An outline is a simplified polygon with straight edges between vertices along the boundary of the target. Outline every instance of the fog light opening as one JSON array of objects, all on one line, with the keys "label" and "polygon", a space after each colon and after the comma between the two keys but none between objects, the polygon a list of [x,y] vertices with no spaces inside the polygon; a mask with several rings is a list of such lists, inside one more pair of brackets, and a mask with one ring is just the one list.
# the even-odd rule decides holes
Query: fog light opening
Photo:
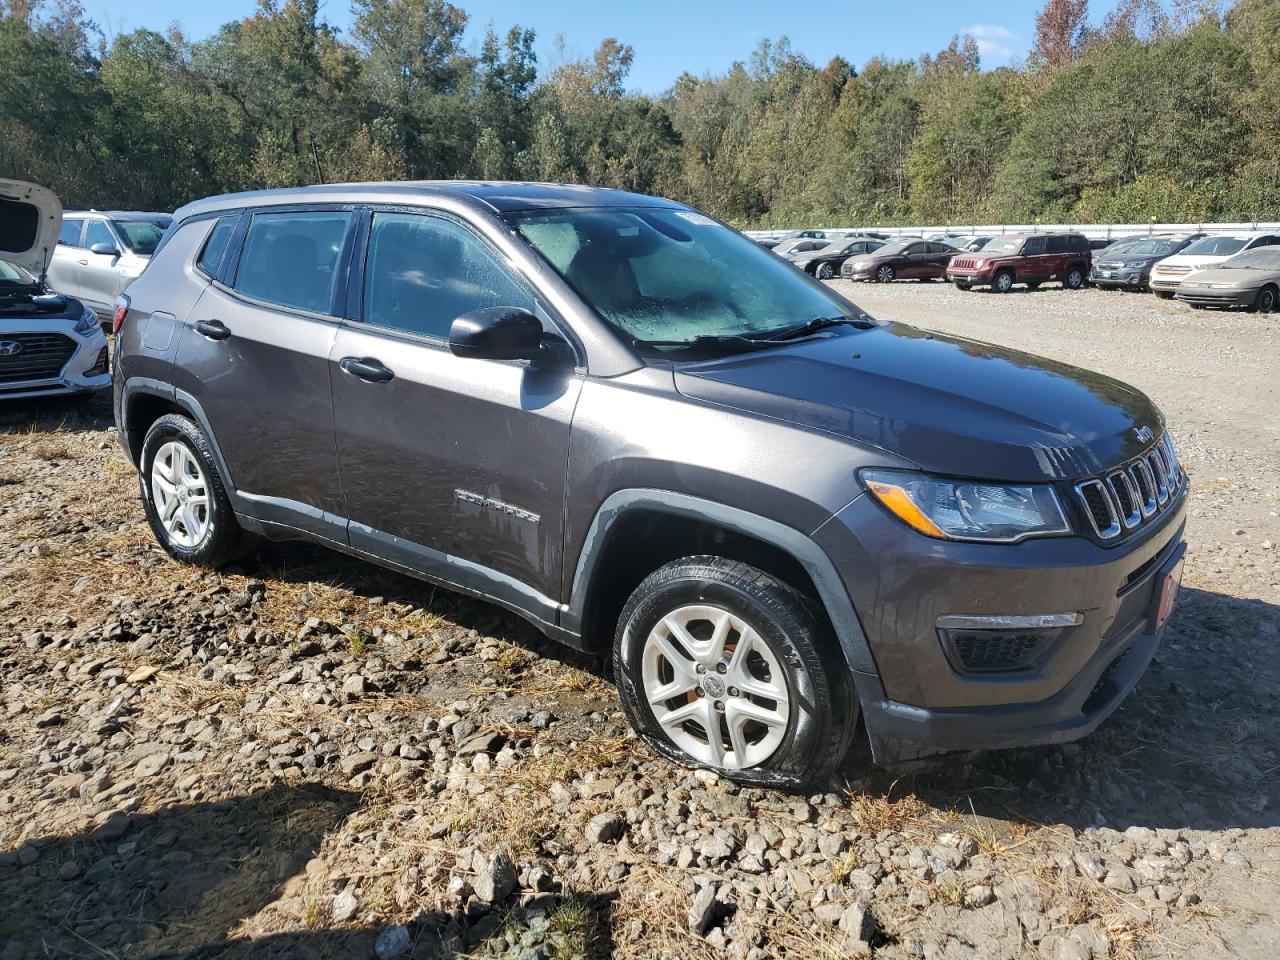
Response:
[{"label": "fog light opening", "polygon": [[1020,673],[1032,670],[1047,658],[1060,637],[1067,631],[1083,622],[1083,615],[1079,613],[1037,615],[948,615],[937,618],[938,636],[954,668],[960,673],[985,675]]}]

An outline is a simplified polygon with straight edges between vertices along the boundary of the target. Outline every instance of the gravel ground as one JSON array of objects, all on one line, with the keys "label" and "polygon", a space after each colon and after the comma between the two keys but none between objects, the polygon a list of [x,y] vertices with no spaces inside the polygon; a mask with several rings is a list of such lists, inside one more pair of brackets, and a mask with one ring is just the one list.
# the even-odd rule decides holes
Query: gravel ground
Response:
[{"label": "gravel ground", "polygon": [[874,315],[1020,347],[1106,372],[1142,387],[1166,410],[1194,486],[1184,595],[1160,654],[1135,694],[1094,736],[1075,744],[953,759],[910,777],[869,770],[860,751],[827,792],[807,797],[740,788],[663,763],[630,735],[601,665],[577,657],[495,610],[305,545],[272,545],[218,575],[173,565],[150,540],[129,467],[115,446],[106,402],[0,407],[0,951],[1,960],[42,957],[837,957],[931,958],[1274,957],[1280,953],[1280,676],[1274,651],[1280,636],[1280,319],[1200,313],[1147,296],[1049,290],[999,296],[906,282],[851,290]]}]

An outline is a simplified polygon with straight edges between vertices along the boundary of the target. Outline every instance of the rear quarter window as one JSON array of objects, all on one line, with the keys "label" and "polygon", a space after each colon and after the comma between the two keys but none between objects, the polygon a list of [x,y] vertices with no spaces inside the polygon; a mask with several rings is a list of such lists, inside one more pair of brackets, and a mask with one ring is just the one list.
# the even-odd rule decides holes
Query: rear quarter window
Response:
[{"label": "rear quarter window", "polygon": [[239,215],[218,218],[208,236],[196,262],[197,269],[210,278],[217,277],[222,261],[235,229]]}]

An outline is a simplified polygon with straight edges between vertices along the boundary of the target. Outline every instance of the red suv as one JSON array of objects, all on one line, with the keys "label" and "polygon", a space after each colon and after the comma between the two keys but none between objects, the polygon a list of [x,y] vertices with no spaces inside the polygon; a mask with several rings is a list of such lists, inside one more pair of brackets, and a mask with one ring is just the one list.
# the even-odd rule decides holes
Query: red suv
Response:
[{"label": "red suv", "polygon": [[1060,281],[1065,289],[1079,289],[1083,286],[1091,268],[1092,253],[1087,237],[1077,233],[1037,233],[1009,235],[992,239],[977,253],[959,255],[951,259],[947,268],[947,278],[963,291],[976,286],[989,286],[996,292],[1008,292],[1015,283],[1025,283],[1029,289],[1035,289],[1044,281]]}]

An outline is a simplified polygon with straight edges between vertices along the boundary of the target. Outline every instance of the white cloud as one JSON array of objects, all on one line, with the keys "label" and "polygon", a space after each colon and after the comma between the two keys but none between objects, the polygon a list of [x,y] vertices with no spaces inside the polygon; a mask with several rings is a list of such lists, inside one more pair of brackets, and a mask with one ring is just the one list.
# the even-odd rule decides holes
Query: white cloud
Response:
[{"label": "white cloud", "polygon": [[982,57],[992,60],[1004,61],[1013,57],[1016,49],[1019,45],[1019,38],[1014,32],[1004,26],[984,24],[974,24],[963,29],[962,33],[970,35],[975,39],[979,53]]}]

